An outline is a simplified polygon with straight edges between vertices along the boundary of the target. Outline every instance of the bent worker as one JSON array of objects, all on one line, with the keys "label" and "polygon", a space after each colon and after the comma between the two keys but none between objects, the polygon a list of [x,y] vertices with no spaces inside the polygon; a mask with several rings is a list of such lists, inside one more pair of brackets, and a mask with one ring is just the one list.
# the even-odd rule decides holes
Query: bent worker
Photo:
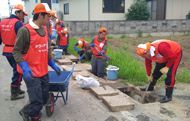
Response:
[{"label": "bent worker", "polygon": [[3,42],[5,45],[3,49],[3,57],[4,55],[7,59],[10,65],[13,69],[13,74],[11,86],[11,100],[15,100],[17,99],[24,98],[24,95],[22,94],[26,93],[24,91],[20,89],[20,85],[22,80],[22,74],[18,73],[17,71],[16,62],[13,56],[12,51],[15,44],[15,42],[18,30],[24,25],[21,20],[23,20],[24,16],[25,16],[29,15],[27,13],[23,11],[23,6],[20,4],[17,5],[16,4],[12,10],[12,13],[9,18],[3,20],[0,24],[0,44]]},{"label": "bent worker", "polygon": [[51,40],[48,38],[48,34],[47,27],[44,25],[48,24],[50,17],[50,13],[52,12],[49,7],[47,3],[40,3],[35,6],[33,20],[28,24],[21,28],[18,32],[15,44],[13,51],[13,55],[17,63],[17,67],[18,72],[23,74],[23,77],[26,84],[30,103],[24,106],[19,112],[19,113],[23,118],[24,121],[30,121],[30,117],[32,121],[40,121],[42,115],[41,111],[43,107],[43,106],[47,101],[49,97],[49,84],[48,69],[48,65],[52,68],[57,72],[57,76],[61,74],[60,68],[56,65],[53,58],[52,57],[51,49],[49,44]]},{"label": "bent worker", "polygon": [[[164,74],[168,75],[167,76],[165,80],[166,89],[166,93],[164,98],[160,99],[160,102],[163,103],[167,102],[172,100],[173,86],[174,88],[175,81],[175,77],[177,70],[177,68],[180,62],[182,55],[182,51],[181,46],[177,43],[173,41],[169,40],[161,39],[163,40],[157,40],[151,43],[141,44],[140,43],[137,47],[137,52],[141,57],[145,58],[145,64],[148,77],[148,81],[151,82],[149,87],[148,90],[149,91],[153,91],[154,89],[154,87],[158,79]],[[151,76],[152,62],[152,61],[156,62],[156,66]],[[143,91],[147,90],[146,89],[146,87],[140,89]]]},{"label": "bent worker", "polygon": [[59,48],[63,50],[63,54],[68,55],[67,50],[67,49],[69,46],[69,36],[67,27],[65,27],[61,30],[62,31],[58,33],[56,44],[57,44]]},{"label": "bent worker", "polygon": [[108,41],[106,37],[105,36],[107,32],[107,29],[105,28],[101,28],[97,36],[92,40],[90,44],[91,44],[91,47],[93,47],[93,51],[92,66],[92,73],[97,76],[103,78],[104,78],[104,60],[102,59],[104,54],[106,54],[107,53]]},{"label": "bent worker", "polygon": [[[79,62],[80,61],[85,58],[85,55],[87,55],[88,59],[88,61],[91,61],[92,53],[92,49],[89,42],[88,42],[83,39],[79,39],[78,42],[76,42],[73,46],[77,52],[80,56]],[[82,50],[80,50],[75,46],[78,46],[82,48]]]}]

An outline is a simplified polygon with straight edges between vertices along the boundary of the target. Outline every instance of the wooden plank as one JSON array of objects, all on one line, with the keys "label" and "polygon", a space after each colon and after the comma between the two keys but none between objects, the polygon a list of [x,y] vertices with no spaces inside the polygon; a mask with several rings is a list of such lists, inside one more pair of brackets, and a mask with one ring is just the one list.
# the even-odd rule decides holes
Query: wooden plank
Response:
[{"label": "wooden plank", "polygon": [[111,96],[103,96],[102,99],[103,103],[110,109],[110,111],[116,112],[118,111],[122,111],[133,110],[135,105],[135,104],[130,101],[131,100],[129,96],[125,95],[126,94],[119,93],[119,95]]},{"label": "wooden plank", "polygon": [[72,61],[73,61],[77,62],[79,58],[73,55],[63,55],[63,57],[64,57],[71,60]]},{"label": "wooden plank", "polygon": [[103,96],[109,96],[118,95],[118,94],[120,91],[116,89],[110,88],[112,87],[105,85],[107,86],[97,87],[90,87],[90,90],[94,96],[95,95],[98,99],[102,99]]},{"label": "wooden plank", "polygon": [[[74,65],[61,65],[61,67],[62,67],[64,71],[71,71],[73,66]],[[74,72],[76,72],[83,71],[75,66],[74,68]]]},{"label": "wooden plank", "polygon": [[70,59],[64,58],[66,59],[58,59],[58,63],[61,65],[71,65],[73,63]]}]

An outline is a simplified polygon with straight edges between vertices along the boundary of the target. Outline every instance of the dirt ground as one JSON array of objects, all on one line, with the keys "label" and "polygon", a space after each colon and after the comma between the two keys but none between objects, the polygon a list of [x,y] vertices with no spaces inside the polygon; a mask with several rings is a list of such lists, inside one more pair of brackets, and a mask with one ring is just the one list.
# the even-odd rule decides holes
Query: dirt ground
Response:
[{"label": "dirt ground", "polygon": [[[163,104],[159,104],[159,100],[153,103],[143,104],[144,108],[149,111],[153,114],[161,118],[165,121],[177,121],[181,120],[186,121],[190,121],[190,117],[187,116],[187,112],[189,111],[190,103],[190,84],[183,83],[185,84],[176,83],[175,86],[173,94],[173,100],[170,102]],[[143,58],[138,56],[136,52],[136,48],[138,44],[143,44],[147,42],[152,42],[155,40],[164,39],[168,39],[174,41],[175,41],[181,45],[183,54],[182,59],[178,68],[178,71],[183,69],[184,67],[187,68],[188,72],[190,71],[190,58],[189,54],[190,50],[190,36],[165,36],[163,37],[142,37],[130,38],[110,39],[109,41],[109,45],[110,45],[115,49],[125,48],[127,53],[131,53],[135,55],[134,56],[139,58],[142,62],[145,62]],[[147,92],[149,93],[153,93],[151,94],[159,97],[163,97],[165,94],[165,86],[166,85],[162,84],[160,85],[156,85],[156,89],[152,92]]]}]

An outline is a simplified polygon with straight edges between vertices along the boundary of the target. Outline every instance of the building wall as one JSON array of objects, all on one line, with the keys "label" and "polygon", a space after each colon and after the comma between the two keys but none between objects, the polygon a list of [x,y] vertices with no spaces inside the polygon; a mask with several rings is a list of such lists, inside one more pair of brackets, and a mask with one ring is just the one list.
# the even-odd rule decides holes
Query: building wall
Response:
[{"label": "building wall", "polygon": [[167,0],[166,3],[166,20],[171,19],[186,19],[186,16],[190,10],[190,0]]},{"label": "building wall", "polygon": [[[88,0],[61,0],[58,2],[60,2],[59,6],[60,10],[63,14],[63,18],[60,20],[69,21],[87,21],[88,19]],[[69,3],[69,14],[64,14],[64,4],[66,4]]]},{"label": "building wall", "polygon": [[[63,20],[68,21],[90,21],[104,21],[121,20],[125,20],[125,14],[127,11],[127,10],[133,2],[133,0],[125,0],[125,13],[103,13],[102,10],[102,0],[60,0],[60,5],[59,3],[60,12],[61,10],[64,14],[64,4],[69,3],[69,14],[67,15],[63,15]],[[90,1],[90,10],[89,12],[88,3]]]}]

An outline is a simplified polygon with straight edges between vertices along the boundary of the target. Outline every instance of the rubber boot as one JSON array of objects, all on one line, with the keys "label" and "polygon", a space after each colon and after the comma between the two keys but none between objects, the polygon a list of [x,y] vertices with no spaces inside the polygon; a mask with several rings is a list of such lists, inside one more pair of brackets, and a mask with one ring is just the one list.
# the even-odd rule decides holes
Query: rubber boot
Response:
[{"label": "rubber boot", "polygon": [[[146,91],[153,91],[154,89],[154,87],[157,81],[152,81],[149,86],[148,90]],[[143,87],[139,89],[142,91],[145,91],[147,87]]]},{"label": "rubber boot", "polygon": [[11,100],[15,100],[19,99],[24,98],[24,95],[20,95],[18,94],[19,88],[20,87],[15,87],[11,86]]},{"label": "rubber boot", "polygon": [[160,103],[165,103],[172,100],[173,87],[167,87],[166,90],[166,94],[164,98],[160,99]]},{"label": "rubber boot", "polygon": [[31,121],[41,121],[41,118],[37,119],[31,118]]},{"label": "rubber boot", "polygon": [[30,121],[30,118],[28,114],[28,107],[29,103],[25,105],[19,112],[20,116],[21,115],[23,119],[23,121]]},{"label": "rubber boot", "polygon": [[19,95],[24,94],[25,94],[25,91],[20,89],[20,85],[19,87],[18,92]]}]

